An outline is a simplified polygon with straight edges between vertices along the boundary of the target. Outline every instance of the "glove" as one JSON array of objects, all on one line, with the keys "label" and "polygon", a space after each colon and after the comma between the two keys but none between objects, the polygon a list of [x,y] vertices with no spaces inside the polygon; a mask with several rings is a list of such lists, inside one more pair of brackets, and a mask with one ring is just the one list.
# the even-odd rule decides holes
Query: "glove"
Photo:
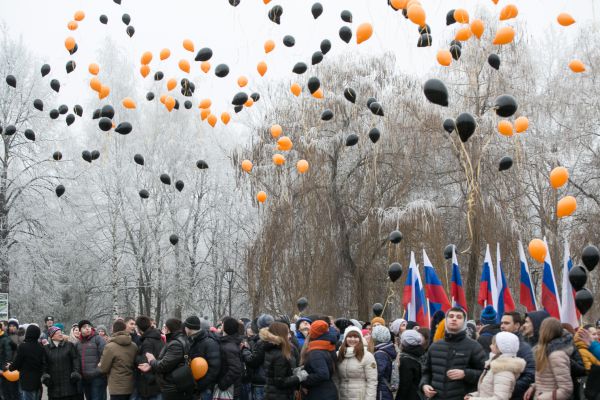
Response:
[{"label": "glove", "polygon": [[80,381],[81,380],[81,376],[80,374],[76,372],[72,372],[70,375],[70,379],[72,383],[76,383]]},{"label": "glove", "polygon": [[48,387],[50,386],[51,382],[51,378],[49,374],[43,374],[41,378],[41,382]]},{"label": "glove", "polygon": [[301,370],[297,372],[296,375],[299,379],[300,382],[304,382],[308,377],[309,373],[304,370]]}]

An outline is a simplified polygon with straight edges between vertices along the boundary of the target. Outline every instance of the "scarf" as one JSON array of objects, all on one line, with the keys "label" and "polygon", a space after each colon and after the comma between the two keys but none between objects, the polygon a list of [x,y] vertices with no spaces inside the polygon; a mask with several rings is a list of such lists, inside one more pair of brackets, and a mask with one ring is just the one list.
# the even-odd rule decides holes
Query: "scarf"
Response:
[{"label": "scarf", "polygon": [[307,351],[309,352],[315,350],[323,350],[331,352],[336,350],[334,349],[336,349],[334,344],[327,340],[314,340],[309,343]]}]

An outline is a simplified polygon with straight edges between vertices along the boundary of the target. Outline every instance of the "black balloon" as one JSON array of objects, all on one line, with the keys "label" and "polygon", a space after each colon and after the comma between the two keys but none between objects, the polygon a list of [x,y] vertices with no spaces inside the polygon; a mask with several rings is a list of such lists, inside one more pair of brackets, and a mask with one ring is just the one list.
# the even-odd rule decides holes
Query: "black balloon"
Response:
[{"label": "black balloon", "polygon": [[112,122],[109,118],[103,117],[99,120],[98,125],[101,130],[106,132],[112,129]]},{"label": "black balloon", "polygon": [[93,162],[92,161],[91,153],[87,150],[84,150],[82,153],[82,158],[89,163]]},{"label": "black balloon", "polygon": [[513,164],[513,160],[512,157],[508,156],[503,156],[505,157],[502,157],[499,163],[499,171],[502,171],[507,170],[511,168]]},{"label": "black balloon", "polygon": [[6,78],[6,81],[8,85],[14,88],[16,88],[16,84],[17,84],[16,78],[12,75],[8,75]]},{"label": "black balloon", "polygon": [[582,315],[585,315],[593,305],[593,295],[588,289],[584,288],[576,292],[575,299],[575,304],[577,308]]},{"label": "black balloon", "polygon": [[403,271],[402,270],[402,266],[399,262],[394,262],[389,266],[388,271],[388,277],[390,278],[391,282],[394,282],[398,280],[401,276]]},{"label": "black balloon", "polygon": [[373,97],[369,97],[366,104],[369,109],[370,107],[373,102],[377,102],[377,99]]},{"label": "black balloon", "polygon": [[448,106],[448,93],[447,89],[445,85],[441,80],[433,78],[427,81],[424,86],[424,93],[426,97],[430,102],[443,106]]},{"label": "black balloon", "polygon": [[146,94],[146,98],[148,101],[152,101],[155,97],[154,93],[153,92],[149,92]]},{"label": "black balloon", "polygon": [[402,241],[403,236],[401,232],[397,230],[395,230],[390,233],[388,238],[391,243],[396,244],[400,243],[401,239]]},{"label": "black balloon", "polygon": [[55,189],[56,196],[60,198],[65,192],[65,187],[63,185],[58,185]]},{"label": "black balloon", "polygon": [[51,69],[50,65],[46,64],[44,64],[41,68],[41,76],[44,77],[50,73]]},{"label": "black balloon", "polygon": [[370,111],[374,114],[378,116],[384,116],[384,113],[383,108],[379,102],[372,102],[369,107]]},{"label": "black balloon", "polygon": [[164,73],[161,71],[157,71],[154,75],[154,79],[155,81],[159,81],[163,79],[164,77]]},{"label": "black balloon", "polygon": [[425,24],[425,25],[421,27],[421,25],[418,29],[419,34],[431,34],[431,29],[429,25]]},{"label": "black balloon", "polygon": [[324,113],[321,114],[321,118],[323,121],[327,121],[331,120],[334,116],[333,112],[330,110],[328,109],[322,112]]},{"label": "black balloon", "polygon": [[320,44],[320,49],[323,54],[324,55],[328,53],[330,51],[331,47],[331,43],[328,39],[324,39]]},{"label": "black balloon", "polygon": [[581,258],[584,265],[590,271],[594,270],[600,260],[600,251],[596,246],[592,245],[587,245],[583,250]]},{"label": "black balloon", "polygon": [[63,157],[61,152],[59,151],[55,151],[52,156],[55,161],[60,161],[62,158]]},{"label": "black balloon", "polygon": [[340,18],[341,16],[342,21],[349,23],[352,23],[353,18],[352,17],[352,13],[348,10],[343,10],[341,13]]},{"label": "black balloon", "polygon": [[198,61],[202,62],[210,60],[213,54],[213,53],[212,49],[208,48],[201,48],[197,53],[194,61]]},{"label": "black balloon", "polygon": [[452,255],[454,248],[455,250],[455,246],[454,244],[450,244],[445,247],[443,252],[444,256],[445,259],[448,260],[452,259]]},{"label": "black balloon", "polygon": [[24,135],[28,140],[35,141],[35,135],[34,131],[30,129],[27,129],[24,131]]},{"label": "black balloon", "polygon": [[129,37],[132,37],[135,33],[135,28],[133,26],[129,26],[126,28],[126,32]]},{"label": "black balloon", "polygon": [[456,10],[453,9],[449,10],[446,16],[446,25],[448,26],[453,24],[457,22],[456,21],[454,17],[454,13],[455,11]]},{"label": "black balloon", "polygon": [[380,303],[375,303],[372,307],[372,311],[373,313],[376,317],[380,317],[382,314],[384,309],[382,304]]},{"label": "black balloon", "polygon": [[5,127],[4,134],[8,136],[10,136],[16,133],[17,130],[15,126],[13,125],[9,125]]},{"label": "black balloon", "polygon": [[183,190],[184,186],[184,182],[180,180],[179,180],[177,181],[176,181],[175,185],[176,189],[180,192]]},{"label": "black balloon", "polygon": [[380,138],[381,134],[378,128],[372,128],[369,132],[368,134],[369,138],[372,142],[373,143],[377,143]]},{"label": "black balloon", "polygon": [[455,127],[455,123],[453,119],[447,118],[449,119],[444,120],[443,125],[444,131],[445,129],[448,133],[452,133],[454,131]]},{"label": "black balloon", "polygon": [[164,184],[169,185],[171,184],[171,180],[168,174],[161,174],[160,177],[160,181]]},{"label": "black balloon", "polygon": [[73,114],[68,114],[65,120],[68,126],[72,125],[75,121],[75,115]]},{"label": "black balloon", "polygon": [[100,156],[100,152],[97,150],[93,150],[91,153],[92,160],[97,160]]},{"label": "black balloon", "polygon": [[476,128],[476,122],[474,118],[471,114],[467,113],[462,113],[457,117],[455,122],[457,131],[459,135],[462,142],[465,143],[471,137],[474,132]]},{"label": "black balloon", "polygon": [[458,46],[462,51],[462,42],[461,42],[457,40],[452,40],[449,45],[450,46],[455,46],[453,45]]},{"label": "black balloon", "polygon": [[104,105],[101,110],[101,116],[104,117],[111,119],[114,117],[115,112],[114,108],[110,105]]},{"label": "black balloon", "polygon": [[97,119],[101,117],[101,109],[97,109],[93,111],[92,119]]},{"label": "black balloon", "polygon": [[587,281],[587,273],[586,269],[582,266],[574,266],[569,272],[569,280],[574,290],[577,291],[581,290],[585,285]]},{"label": "black balloon", "polygon": [[321,3],[317,2],[318,3],[314,3],[311,8],[311,12],[315,20],[316,19],[323,13],[323,7]]},{"label": "black balloon", "polygon": [[356,134],[352,133],[346,137],[345,144],[347,146],[353,146],[357,144],[359,140],[359,138]]},{"label": "black balloon", "polygon": [[120,134],[125,135],[129,134],[132,130],[132,125],[128,122],[121,122],[123,123],[119,123],[117,127],[115,129],[116,132]]},{"label": "black balloon", "polygon": [[237,7],[240,3],[241,0],[229,0],[229,4],[233,6],[233,7]]},{"label": "black balloon", "polygon": [[308,66],[303,62],[299,62],[294,65],[292,72],[298,74],[302,74],[306,72],[308,68]]},{"label": "black balloon", "polygon": [[215,74],[216,76],[221,78],[226,77],[229,73],[229,67],[225,64],[219,64],[215,69]]},{"label": "black balloon", "polygon": [[178,236],[176,234],[172,234],[171,236],[170,234],[169,240],[172,245],[177,245],[177,244],[179,240]]},{"label": "black balloon", "polygon": [[64,104],[62,105],[60,105],[58,109],[59,113],[62,115],[66,114],[68,111],[68,106]]},{"label": "black balloon", "polygon": [[143,166],[145,163],[144,157],[140,154],[135,154],[134,157],[134,162],[139,165]]},{"label": "black balloon", "polygon": [[191,109],[193,105],[191,101],[190,100],[186,100],[184,103],[184,107],[187,109]]},{"label": "black balloon", "polygon": [[255,92],[251,94],[250,97],[254,102],[258,102],[260,99],[260,94],[256,92]]},{"label": "black balloon", "polygon": [[339,29],[339,36],[344,42],[349,43],[352,38],[352,29],[351,31],[350,27],[344,26]]},{"label": "black balloon", "polygon": [[232,101],[232,105],[237,106],[242,106],[246,103],[248,99],[248,95],[244,92],[238,92],[234,97]]},{"label": "black balloon", "polygon": [[421,47],[420,48],[424,47],[428,47],[432,45],[433,38],[432,37],[430,34],[425,33],[420,35],[417,43],[417,47]]},{"label": "black balloon", "polygon": [[145,189],[143,189],[139,191],[139,196],[143,199],[148,199],[149,197],[149,192]]},{"label": "black balloon", "polygon": [[76,43],[74,48],[71,50],[69,50],[69,54],[72,55],[78,51],[78,44]]},{"label": "black balloon", "polygon": [[308,305],[308,301],[305,297],[301,297],[301,298],[297,300],[297,308],[299,312],[301,312],[305,310]]},{"label": "black balloon", "polygon": [[238,113],[242,111],[244,107],[243,105],[238,105],[234,106],[234,109],[235,113]]},{"label": "black balloon", "polygon": [[197,168],[202,170],[204,169],[208,169],[209,167],[205,160],[198,160],[196,164]]},{"label": "black balloon", "polygon": [[131,18],[129,14],[125,13],[122,16],[122,21],[125,25],[129,25],[131,21]]},{"label": "black balloon", "polygon": [[490,54],[488,57],[488,64],[493,68],[497,70],[499,70],[501,61],[500,60],[499,56],[496,54]]},{"label": "black balloon", "polygon": [[52,79],[50,83],[50,87],[56,92],[59,92],[60,90],[60,82],[56,79]]},{"label": "black balloon", "polygon": [[321,51],[317,51],[315,52],[314,52],[311,58],[311,64],[314,65],[319,64],[323,59],[323,54]]},{"label": "black balloon", "polygon": [[356,93],[354,89],[350,88],[346,88],[343,93],[345,98],[349,101],[354,104],[356,101]]},{"label": "black balloon", "polygon": [[73,110],[74,114],[80,117],[82,117],[83,113],[83,109],[81,105],[75,105],[73,108]]},{"label": "black balloon", "polygon": [[108,20],[108,17],[107,16],[103,14],[104,15],[100,15],[99,20],[102,24],[107,24]]},{"label": "black balloon", "polygon": [[74,71],[76,67],[76,65],[75,61],[71,60],[66,63],[66,69],[67,73],[70,73]]},{"label": "black balloon", "polygon": [[295,44],[295,39],[294,37],[290,35],[286,35],[283,39],[283,44],[287,47],[293,47]]},{"label": "black balloon", "polygon": [[60,115],[58,110],[54,109],[52,109],[51,111],[50,109],[49,115],[51,119],[57,119],[59,116]]},{"label": "black balloon", "polygon": [[283,13],[283,8],[279,5],[275,6],[269,10],[268,14],[268,18],[273,22],[277,24],[280,24],[280,20]]},{"label": "black balloon", "polygon": [[320,86],[320,80],[316,77],[310,77],[308,81],[307,86],[311,94],[313,94],[319,90]]},{"label": "black balloon", "polygon": [[495,102],[495,106],[496,114],[502,117],[510,117],[516,112],[518,107],[516,99],[510,95],[501,95],[496,98]]},{"label": "black balloon", "polygon": [[42,100],[40,99],[35,99],[33,103],[34,108],[35,108],[40,111],[43,111],[44,105]]},{"label": "black balloon", "polygon": [[114,2],[115,3],[119,5],[121,5],[121,0],[113,0]]},{"label": "black balloon", "polygon": [[458,61],[460,59],[462,52],[462,48],[459,46],[455,44],[454,44],[450,46],[449,50],[453,58],[453,59]]}]

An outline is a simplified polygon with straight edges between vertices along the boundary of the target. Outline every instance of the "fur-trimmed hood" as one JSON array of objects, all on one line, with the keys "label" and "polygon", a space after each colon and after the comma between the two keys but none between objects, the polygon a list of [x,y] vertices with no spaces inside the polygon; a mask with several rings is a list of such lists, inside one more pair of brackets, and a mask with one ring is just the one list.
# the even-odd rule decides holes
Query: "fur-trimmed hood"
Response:
[{"label": "fur-trimmed hood", "polygon": [[497,373],[505,371],[511,372],[517,376],[518,376],[525,370],[526,364],[525,360],[519,357],[515,357],[509,356],[501,355],[495,359],[490,362],[490,369],[493,373]]},{"label": "fur-trimmed hood", "polygon": [[262,341],[272,344],[276,346],[280,346],[282,344],[282,340],[280,337],[269,332],[268,328],[261,328],[259,332],[259,336]]},{"label": "fur-trimmed hood", "polygon": [[549,342],[546,348],[547,354],[548,355],[555,351],[561,350],[565,352],[567,355],[571,356],[574,350],[574,345],[573,338],[571,334],[567,333],[560,337],[554,339]]}]

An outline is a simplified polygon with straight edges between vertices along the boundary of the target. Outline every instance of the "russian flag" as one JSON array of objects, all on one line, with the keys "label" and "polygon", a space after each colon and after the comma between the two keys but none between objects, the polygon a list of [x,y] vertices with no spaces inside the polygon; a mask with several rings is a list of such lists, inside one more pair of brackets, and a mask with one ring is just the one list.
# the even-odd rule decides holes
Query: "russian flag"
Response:
[{"label": "russian flag", "polygon": [[[550,252],[547,250],[544,262],[542,284],[542,307],[553,317],[561,320],[560,304],[560,300],[556,284],[555,277],[550,257]],[[548,247],[547,243],[544,237],[544,242],[548,250]]]},{"label": "russian flag", "polygon": [[528,266],[523,247],[522,243],[519,239],[518,243],[518,247],[520,260],[520,303],[525,307],[528,312],[537,311],[537,304],[535,296],[535,292],[529,271]]},{"label": "russian flag", "polygon": [[501,258],[500,251],[500,246],[497,242],[497,266],[496,275],[498,279],[497,284],[498,299],[497,304],[497,314],[498,324],[505,312],[511,312],[515,310],[515,306],[510,290],[509,286],[507,284],[505,275],[502,268]]},{"label": "russian flag", "polygon": [[561,318],[561,322],[570,324],[575,330],[579,324],[579,313],[576,308],[574,299],[575,295],[575,291],[572,287],[568,276],[573,264],[570,255],[569,244],[565,241],[564,246],[564,257],[562,279],[562,289]]},{"label": "russian flag", "polygon": [[425,288],[426,296],[429,302],[429,316],[441,309],[445,313],[451,306],[444,288],[435,271],[424,249],[423,250],[423,256],[425,279]]},{"label": "russian flag", "polygon": [[498,297],[496,280],[492,266],[492,262],[488,243],[486,250],[480,283],[480,286],[478,296],[478,302],[483,308],[487,305],[492,305],[497,312],[497,303]]},{"label": "russian flag", "polygon": [[453,245],[452,254],[452,265],[451,288],[451,294],[452,302],[453,306],[458,306],[462,308],[467,312],[468,312],[466,297],[462,283],[461,275],[459,266],[454,246]]},{"label": "russian flag", "polygon": [[427,307],[424,289],[415,259],[414,252],[411,252],[411,256],[409,268],[403,292],[403,305],[408,311],[406,320],[415,321],[420,326],[429,327],[429,320],[427,311]]}]

